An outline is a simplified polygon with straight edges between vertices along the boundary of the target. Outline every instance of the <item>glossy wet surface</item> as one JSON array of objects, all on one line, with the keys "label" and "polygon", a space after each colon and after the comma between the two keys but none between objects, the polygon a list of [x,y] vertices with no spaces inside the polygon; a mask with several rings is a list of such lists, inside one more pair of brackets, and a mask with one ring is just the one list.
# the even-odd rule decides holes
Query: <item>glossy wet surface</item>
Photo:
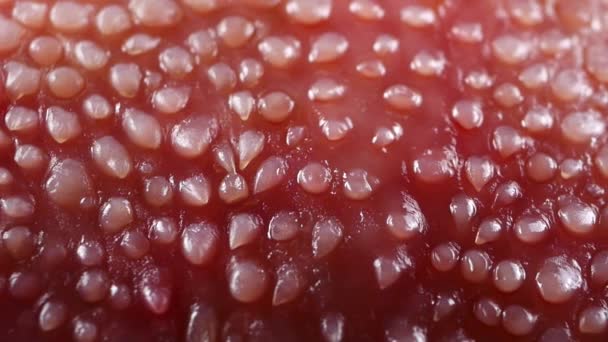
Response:
[{"label": "glossy wet surface", "polygon": [[559,341],[605,339],[608,320],[604,289],[608,282],[606,187],[608,154],[605,112],[608,106],[607,4],[602,1],[552,1],[522,0],[489,1],[257,0],[135,0],[120,2],[43,2],[0,0],[1,107],[4,114],[0,134],[0,238],[1,340],[142,341],[378,341],[450,341],[500,339]]}]

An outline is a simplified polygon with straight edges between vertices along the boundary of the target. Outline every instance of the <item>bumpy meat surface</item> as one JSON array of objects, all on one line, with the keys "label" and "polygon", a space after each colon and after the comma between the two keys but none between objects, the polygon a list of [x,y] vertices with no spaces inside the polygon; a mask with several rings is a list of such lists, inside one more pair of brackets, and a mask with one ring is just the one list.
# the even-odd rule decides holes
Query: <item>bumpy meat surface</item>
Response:
[{"label": "bumpy meat surface", "polygon": [[0,341],[473,341],[504,340],[544,341],[605,340],[608,335],[608,215],[607,202],[608,155],[606,115],[608,108],[608,2],[601,0],[141,0],[42,1],[0,0]]}]

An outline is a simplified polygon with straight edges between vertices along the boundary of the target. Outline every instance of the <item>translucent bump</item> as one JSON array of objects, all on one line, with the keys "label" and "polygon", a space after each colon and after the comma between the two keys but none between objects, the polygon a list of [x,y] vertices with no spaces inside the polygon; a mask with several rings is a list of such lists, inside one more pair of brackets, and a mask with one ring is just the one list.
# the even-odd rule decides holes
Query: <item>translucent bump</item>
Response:
[{"label": "translucent bump", "polygon": [[76,248],[76,258],[82,265],[87,266],[93,266],[100,265],[103,261],[105,256],[105,252],[103,247],[101,243],[95,240],[82,240]]},{"label": "translucent bump", "polygon": [[144,183],[143,196],[146,202],[147,203],[152,206],[157,207],[165,206],[170,204],[173,198],[173,189],[172,185],[169,180],[164,177],[160,176],[155,176],[145,180]]},{"label": "translucent bump", "polygon": [[451,201],[449,207],[450,212],[452,216],[453,221],[457,229],[462,232],[468,232],[473,219],[477,213],[477,206],[474,200],[463,193],[461,193],[454,196]]},{"label": "translucent bump", "polygon": [[13,18],[22,25],[34,29],[38,29],[42,27],[46,22],[49,6],[45,3],[30,1],[19,1],[14,4],[13,8],[11,13]]},{"label": "translucent bump", "polygon": [[481,156],[472,156],[467,159],[464,166],[465,168],[465,175],[467,179],[475,189],[478,192],[494,177],[495,169],[494,163],[492,161],[489,157]]},{"label": "translucent bump", "polygon": [[323,135],[330,141],[338,141],[344,139],[347,135],[354,127],[353,123],[349,116],[344,118],[336,119],[329,119],[321,118],[319,121],[319,126]]},{"label": "translucent bump", "polygon": [[74,47],[73,52],[72,52],[77,62],[84,68],[88,70],[93,71],[99,70],[105,67],[108,62],[110,57],[110,53],[98,45],[94,42],[89,40],[84,40],[77,43]]},{"label": "translucent bump", "polygon": [[100,207],[99,221],[101,228],[107,233],[117,233],[134,221],[134,212],[130,202],[128,199],[121,197],[111,197]]},{"label": "translucent bump", "polygon": [[384,100],[394,109],[403,111],[410,110],[420,107],[422,103],[423,99],[421,93],[405,85],[398,84],[389,87],[384,91],[383,96]]},{"label": "translucent bump", "polygon": [[65,321],[67,319],[68,309],[65,304],[59,301],[55,300],[49,300],[44,303],[41,308],[38,317],[38,324],[41,330],[45,332],[53,331],[59,328]]},{"label": "translucent bump", "polygon": [[312,232],[312,253],[314,258],[319,259],[326,257],[335,250],[343,239],[344,231],[342,223],[335,218],[329,218],[318,221],[314,226]]},{"label": "translucent bump", "polygon": [[484,118],[484,114],[480,103],[475,101],[465,100],[457,101],[452,108],[452,118],[463,128],[469,130],[475,128],[479,128],[483,124]]},{"label": "translucent bump", "polygon": [[187,6],[191,9],[200,14],[206,14],[212,12],[217,9],[218,9],[220,5],[220,1],[216,0],[181,0],[182,3]]},{"label": "translucent bump", "polygon": [[[216,341],[220,335],[218,318],[215,310],[211,306],[201,302],[198,302],[191,305],[188,314],[188,321],[185,336],[185,341],[190,342],[195,342]],[[193,0],[185,0],[189,2]]]},{"label": "translucent bump", "polygon": [[511,260],[505,260],[498,263],[493,270],[492,279],[495,287],[502,292],[509,293],[516,291],[522,286],[526,278],[526,272],[520,262]]},{"label": "translucent bump", "polygon": [[499,126],[494,130],[493,135],[492,144],[494,148],[499,154],[503,158],[508,158],[518,153],[523,150],[526,145],[526,141],[525,137],[521,135],[519,131],[509,126]]},{"label": "translucent bump", "polygon": [[135,22],[147,27],[158,28],[164,28],[174,26],[179,23],[183,16],[183,12],[179,5],[174,0],[129,0],[128,7],[133,17]]},{"label": "translucent bump", "polygon": [[433,306],[433,321],[438,322],[450,316],[455,310],[459,304],[458,300],[455,296],[451,295],[438,295]]},{"label": "translucent bump", "polygon": [[563,256],[561,257],[553,257],[545,260],[535,276],[535,284],[541,297],[546,301],[550,303],[562,303],[570,300],[583,285],[583,280],[580,267],[576,261]]},{"label": "translucent bump", "polygon": [[351,13],[361,19],[371,21],[376,21],[382,19],[385,15],[385,11],[383,7],[377,2],[373,0],[352,0],[349,4],[348,8]]},{"label": "translucent bump", "polygon": [[98,329],[97,325],[93,322],[88,320],[78,318],[74,320],[72,333],[72,337],[75,342],[93,342],[97,339],[98,335]]},{"label": "translucent bump", "polygon": [[423,233],[426,229],[426,220],[418,206],[413,204],[408,206],[401,212],[396,211],[388,214],[385,222],[388,230],[396,239],[407,241]]},{"label": "translucent bump", "polygon": [[32,256],[36,249],[36,237],[28,227],[22,226],[16,226],[5,230],[2,234],[2,244],[11,257],[17,260],[25,259]]},{"label": "translucent bump", "polygon": [[0,18],[0,54],[5,54],[11,52],[19,47],[26,33],[26,31],[21,25],[14,21],[3,17],[4,18]]},{"label": "translucent bump", "polygon": [[150,224],[149,236],[152,242],[162,245],[166,245],[171,244],[176,240],[178,233],[178,227],[176,222],[172,218],[168,217],[160,217],[152,220]]},{"label": "translucent bump", "polygon": [[48,157],[46,153],[40,148],[34,145],[25,144],[17,146],[15,150],[14,158],[13,159],[18,166],[26,173],[29,172],[37,172],[41,170],[45,167]]},{"label": "translucent bump", "polygon": [[208,263],[214,256],[219,246],[219,235],[216,226],[204,222],[187,225],[183,230],[181,236],[181,250],[183,255],[187,261],[194,265],[202,265]]},{"label": "translucent bump", "polygon": [[300,224],[298,220],[297,214],[295,212],[281,211],[273,215],[268,225],[268,236],[272,239],[278,241],[287,241],[295,238],[298,233],[300,229]]},{"label": "translucent bump", "polygon": [[341,313],[330,312],[325,314],[321,317],[321,334],[325,342],[339,342],[343,341],[345,333],[345,329],[346,319]]},{"label": "translucent bump", "polygon": [[229,16],[221,20],[218,24],[216,30],[218,36],[229,48],[236,48],[245,44],[253,35],[255,31],[255,26],[246,18],[239,16]]},{"label": "translucent bump", "polygon": [[410,69],[420,75],[429,77],[434,76],[440,76],[443,72],[446,66],[447,62],[446,58],[442,52],[438,51],[428,51],[424,50],[419,52],[415,55],[410,63]]},{"label": "translucent bump", "polygon": [[131,108],[127,108],[123,114],[122,125],[123,130],[131,142],[139,147],[146,149],[159,149],[162,139],[162,132],[160,124],[156,118],[142,111]]},{"label": "translucent bump", "polygon": [[274,91],[262,96],[258,101],[258,113],[266,120],[274,123],[278,123],[286,120],[290,116],[294,109],[295,103],[289,95],[281,91]]},{"label": "translucent bump", "polygon": [[512,65],[521,63],[528,59],[531,53],[531,46],[529,42],[516,36],[509,34],[498,36],[498,37],[492,41],[492,50],[496,58],[501,62]]},{"label": "translucent bump", "polygon": [[102,7],[98,12],[95,18],[95,25],[98,32],[105,36],[113,36],[121,34],[131,29],[132,25],[131,19],[128,10],[122,6],[116,4],[113,4]]},{"label": "translucent bump", "polygon": [[451,152],[437,149],[430,149],[422,152],[412,163],[412,169],[416,178],[423,183],[431,184],[435,184],[443,182],[453,177],[455,173],[454,164],[456,162],[455,157]]},{"label": "translucent bump", "polygon": [[33,202],[33,198],[22,196],[16,195],[11,196],[0,199],[0,208],[2,212],[8,219],[17,220],[22,220],[31,218],[34,214],[35,210],[35,203]]},{"label": "translucent bump", "polygon": [[276,272],[276,284],[274,288],[272,299],[272,304],[275,306],[282,305],[296,300],[305,289],[305,280],[298,267],[293,264],[286,263],[280,266]]},{"label": "translucent bump", "polygon": [[546,107],[538,106],[534,106],[526,112],[524,117],[521,121],[521,126],[525,129],[532,133],[540,133],[547,132],[551,130],[554,124],[554,116],[553,112],[550,108]]},{"label": "translucent bump", "polygon": [[456,244],[450,243],[444,243],[439,245],[435,246],[431,252],[431,263],[433,267],[437,270],[441,272],[446,272],[452,270],[456,265],[458,261],[460,254],[459,248]]},{"label": "translucent bump", "polygon": [[387,73],[386,68],[384,64],[381,60],[376,59],[367,60],[363,61],[356,65],[355,69],[358,73],[364,77],[371,79],[384,77]]},{"label": "translucent bump", "polygon": [[315,162],[310,162],[298,172],[297,179],[298,184],[307,192],[313,194],[319,194],[328,190],[331,184],[333,178],[331,172],[325,165]]},{"label": "translucent bump", "polygon": [[493,97],[496,102],[503,107],[507,108],[511,108],[522,103],[524,99],[524,97],[520,89],[515,85],[511,83],[503,83],[495,88],[493,93]]},{"label": "translucent bump", "polygon": [[235,157],[233,151],[231,147],[228,143],[224,142],[215,145],[213,149],[214,159],[218,165],[224,169],[227,173],[231,174],[236,172],[236,166]]},{"label": "translucent bump", "polygon": [[239,157],[239,169],[243,170],[246,169],[250,162],[254,160],[262,151],[265,145],[265,141],[266,139],[265,135],[261,132],[250,130],[244,132],[240,135],[237,148]]},{"label": "translucent bump", "polygon": [[346,197],[353,200],[363,200],[369,198],[373,192],[380,184],[380,180],[363,169],[355,169],[343,174],[343,191]]},{"label": "translucent bump", "polygon": [[288,0],[285,5],[285,11],[289,18],[300,24],[313,25],[328,20],[332,13],[333,1],[331,0]]},{"label": "translucent bump", "polygon": [[302,126],[293,126],[288,128],[286,134],[285,138],[285,142],[287,146],[293,147],[299,144],[305,139],[306,139],[306,134],[307,132],[306,127]]},{"label": "translucent bump", "polygon": [[494,84],[494,78],[485,71],[481,70],[474,70],[465,75],[464,80],[465,84],[472,88],[477,90],[481,90],[489,88]]},{"label": "translucent bump", "polygon": [[492,264],[490,257],[486,252],[473,249],[462,254],[460,271],[464,279],[473,283],[480,283],[484,281],[488,278]]},{"label": "translucent bump", "polygon": [[162,113],[169,114],[174,114],[183,110],[186,106],[190,98],[191,88],[187,87],[166,87],[155,91],[152,97],[152,103],[155,109]]},{"label": "translucent bump", "polygon": [[229,247],[233,250],[245,245],[250,244],[260,235],[262,226],[261,218],[252,214],[238,214],[233,216],[232,216],[228,225]]},{"label": "translucent bump", "polygon": [[[600,173],[604,178],[608,178],[608,145],[603,145],[597,153],[594,159],[595,166],[596,166]],[[580,171],[578,172],[582,171],[583,167],[582,163],[581,161]]]},{"label": "translucent bump", "polygon": [[399,123],[395,123],[390,127],[379,127],[377,128],[371,141],[374,145],[383,150],[385,150],[388,146],[397,141],[403,136],[403,127]]},{"label": "translucent bump", "polygon": [[538,341],[541,342],[567,342],[573,340],[572,335],[570,330],[566,327],[550,327],[543,332]]},{"label": "translucent bump", "polygon": [[7,129],[12,132],[21,133],[31,133],[35,131],[38,127],[39,123],[38,113],[31,109],[24,107],[18,106],[14,106],[9,108],[4,117],[4,121]]},{"label": "translucent bump", "polygon": [[388,34],[384,33],[377,36],[373,43],[372,48],[375,53],[380,56],[385,56],[396,53],[399,49],[400,45],[399,40],[395,36]]},{"label": "translucent bump", "polygon": [[224,177],[220,183],[218,192],[220,199],[226,203],[235,203],[245,199],[249,196],[249,189],[246,181],[244,177],[238,174],[229,174]]},{"label": "translucent bump", "polygon": [[564,227],[570,232],[577,235],[589,235],[594,229],[598,220],[598,215],[596,209],[585,203],[577,200],[573,200],[561,205],[557,213],[557,216]]},{"label": "translucent bump", "polygon": [[584,72],[578,69],[566,69],[557,73],[550,82],[551,89],[554,96],[559,100],[566,102],[584,99],[592,95],[593,89]]},{"label": "translucent bump", "polygon": [[312,101],[333,101],[339,99],[343,97],[346,91],[346,86],[341,83],[330,78],[320,78],[313,83],[308,90],[308,98]]},{"label": "translucent bump", "polygon": [[150,246],[149,241],[144,234],[140,232],[135,230],[131,230],[126,232],[123,236],[120,242],[120,246],[124,255],[131,259],[139,259],[143,257],[148,253]]},{"label": "translucent bump", "polygon": [[586,69],[594,78],[603,83],[608,82],[608,45],[604,44],[591,44],[586,48],[585,53],[585,65]]},{"label": "translucent bump", "polygon": [[595,111],[588,111],[578,112],[578,111],[566,115],[562,120],[560,127],[562,135],[569,142],[582,144],[583,143],[588,143],[591,139],[596,138],[603,134],[606,130],[606,123],[601,114]]},{"label": "translucent bump", "polygon": [[85,208],[90,206],[91,202],[95,203],[93,185],[92,181],[83,163],[73,159],[65,159],[57,162],[53,165],[45,182],[45,190],[50,199],[57,204],[64,207],[75,208]]},{"label": "translucent bump", "polygon": [[0,191],[4,192],[5,191],[9,190],[13,184],[15,180],[14,176],[12,174],[8,169],[1,167],[0,168]]},{"label": "translucent bump", "polygon": [[556,173],[557,169],[557,162],[552,157],[547,154],[539,152],[531,156],[528,160],[526,164],[526,170],[528,177],[537,182],[546,182],[552,179]]},{"label": "translucent bump", "polygon": [[47,130],[51,137],[58,143],[62,144],[74,139],[80,135],[82,130],[79,120],[76,114],[57,106],[52,106],[47,109],[46,114],[46,124]]},{"label": "translucent bump", "polygon": [[475,244],[480,245],[497,241],[502,233],[503,229],[502,223],[498,219],[489,218],[482,220],[478,227],[475,239]]},{"label": "translucent bump", "polygon": [[534,26],[539,24],[543,22],[544,18],[544,13],[543,8],[537,0],[510,0],[508,3],[508,8],[510,16],[519,24],[523,26]]},{"label": "translucent bump", "polygon": [[194,61],[192,56],[185,48],[174,46],[164,49],[159,55],[159,63],[161,70],[173,78],[182,78],[191,73],[194,69]]},{"label": "translucent bump", "polygon": [[190,159],[198,157],[204,154],[218,134],[219,127],[216,119],[209,116],[192,116],[183,120],[174,126],[171,132],[171,141],[173,149],[178,155],[184,158]]},{"label": "translucent bump", "polygon": [[202,175],[196,175],[183,180],[179,184],[179,191],[181,199],[186,205],[193,207],[201,207],[206,205],[210,201],[211,193],[210,185],[208,180]]},{"label": "translucent bump", "polygon": [[[568,158],[562,161],[559,166],[560,176],[564,179],[569,179],[574,178],[581,174],[583,170],[583,163],[581,160]],[[597,165],[597,159],[596,162]]]},{"label": "translucent bump", "polygon": [[232,111],[238,115],[241,120],[247,121],[251,115],[255,111],[256,105],[256,101],[250,91],[240,91],[231,94],[228,99],[228,105]]},{"label": "translucent bump", "polygon": [[257,46],[259,52],[265,62],[276,68],[286,68],[292,65],[296,60],[300,58],[302,49],[300,40],[292,36],[267,36],[260,41]]},{"label": "translucent bump", "polygon": [[142,281],[144,284],[140,285],[140,292],[139,290],[140,297],[143,303],[148,310],[154,314],[161,315],[167,312],[169,308],[172,294],[171,288],[165,286],[154,284],[145,284],[146,281]]},{"label": "translucent bump", "polygon": [[[132,56],[141,55],[150,52],[155,49],[159,46],[161,42],[161,38],[143,33],[136,33],[127,38],[124,42],[121,47],[122,52]],[[128,65],[122,64],[124,68]],[[132,68],[129,63],[130,68]]]},{"label": "translucent bump", "polygon": [[51,8],[49,14],[49,20],[53,27],[59,31],[69,33],[79,33],[84,31],[89,26],[94,8],[89,4],[84,4],[73,1],[57,1]]},{"label": "translucent bump", "polygon": [[239,63],[238,77],[242,84],[246,87],[252,87],[258,84],[260,80],[264,74],[264,66],[260,62],[255,59],[250,58],[246,58]]},{"label": "translucent bump", "polygon": [[34,62],[41,66],[50,66],[56,64],[61,58],[63,54],[63,47],[57,38],[51,36],[47,36],[43,35],[35,38],[31,41],[28,47],[28,53]]},{"label": "translucent bump", "polygon": [[418,325],[413,324],[409,322],[407,317],[402,316],[398,316],[388,322],[385,327],[384,332],[385,341],[417,341],[428,341],[427,329]]},{"label": "translucent bump", "polygon": [[483,28],[481,24],[476,22],[460,22],[462,23],[457,23],[450,28],[450,33],[452,37],[460,42],[465,43],[471,44],[478,43],[482,41],[484,37]]},{"label": "translucent bump", "polygon": [[132,297],[130,288],[126,285],[119,283],[115,283],[110,286],[110,291],[108,300],[112,308],[116,310],[123,310],[129,307],[132,301]]},{"label": "translucent bump", "polygon": [[223,92],[227,92],[235,87],[237,80],[237,75],[231,67],[224,63],[217,63],[207,68],[207,76],[209,80],[216,90]]},{"label": "translucent bump", "polygon": [[509,333],[516,336],[524,336],[530,334],[534,329],[537,323],[539,317],[522,306],[516,305],[512,305],[505,307],[502,313],[502,327]]},{"label": "translucent bump", "polygon": [[228,284],[229,290],[233,298],[242,303],[251,303],[260,299],[266,291],[270,281],[268,272],[265,269],[260,263],[254,260],[242,259],[237,259],[230,262],[227,270],[228,276]]},{"label": "translucent bump", "polygon": [[42,280],[38,273],[30,271],[16,271],[11,274],[9,278],[9,285],[8,289],[11,296],[16,299],[32,299],[41,292],[42,284]]},{"label": "translucent bump", "polygon": [[608,284],[608,251],[602,250],[595,254],[591,260],[589,268],[590,270],[590,281],[596,286],[603,287]]},{"label": "translucent bump", "polygon": [[412,27],[417,28],[421,28],[431,26],[436,24],[437,18],[435,13],[432,8],[419,5],[409,5],[404,7],[400,11],[400,20],[404,23]]},{"label": "translucent bump", "polygon": [[194,32],[189,35],[186,40],[186,44],[198,63],[202,62],[206,62],[210,61],[216,57],[218,53],[218,47],[216,39],[216,35],[214,31],[210,29],[203,29]]},{"label": "translucent bump", "polygon": [[526,214],[519,217],[515,222],[513,226],[513,230],[517,238],[524,243],[531,244],[537,243],[545,239],[549,233],[550,227],[545,217],[539,214]]},{"label": "translucent bump", "polygon": [[308,61],[311,63],[323,63],[334,62],[345,54],[349,48],[349,42],[344,35],[334,32],[330,32],[322,34],[313,40],[310,51],[308,55]]},{"label": "translucent bump", "polygon": [[393,257],[381,256],[374,259],[372,264],[378,287],[382,290],[386,289],[390,287],[398,281],[400,277],[403,270],[398,260]]},{"label": "translucent bump", "polygon": [[76,289],[82,300],[89,303],[93,303],[101,301],[107,296],[110,285],[110,281],[109,277],[105,271],[98,269],[89,269],[82,273],[76,285]]},{"label": "translucent bump", "polygon": [[85,115],[94,120],[103,120],[109,118],[113,114],[114,110],[109,102],[106,98],[101,95],[97,94],[93,94],[84,99],[82,106],[82,111]]},{"label": "translucent bump", "polygon": [[482,323],[487,326],[493,327],[497,326],[500,322],[502,311],[501,306],[494,300],[490,298],[482,298],[475,302],[473,309],[473,313],[476,319]]},{"label": "translucent bump", "polygon": [[253,189],[254,195],[271,189],[277,186],[285,179],[288,167],[287,161],[281,157],[275,156],[271,156],[260,164],[255,176]]},{"label": "translucent bump", "polygon": [[585,308],[580,312],[578,320],[578,329],[581,333],[586,334],[599,334],[603,333],[608,325],[608,311],[603,307],[595,305],[592,305]]},{"label": "translucent bump", "polygon": [[544,86],[548,83],[549,79],[549,71],[545,64],[539,63],[527,67],[519,74],[518,79],[526,88],[531,89],[538,89]]},{"label": "translucent bump", "polygon": [[9,61],[4,65],[5,77],[4,84],[6,91],[11,98],[15,100],[28,96],[37,94],[40,89],[41,72],[40,70],[18,62]]},{"label": "translucent bump", "polygon": [[109,73],[110,83],[113,88],[121,97],[132,98],[138,94],[141,84],[143,76],[138,64],[128,63],[121,63],[112,66]]},{"label": "translucent bump", "polygon": [[572,38],[568,36],[564,33],[556,29],[545,31],[540,37],[539,46],[542,52],[548,55],[558,55],[565,52],[570,50],[573,46],[574,42]]}]

